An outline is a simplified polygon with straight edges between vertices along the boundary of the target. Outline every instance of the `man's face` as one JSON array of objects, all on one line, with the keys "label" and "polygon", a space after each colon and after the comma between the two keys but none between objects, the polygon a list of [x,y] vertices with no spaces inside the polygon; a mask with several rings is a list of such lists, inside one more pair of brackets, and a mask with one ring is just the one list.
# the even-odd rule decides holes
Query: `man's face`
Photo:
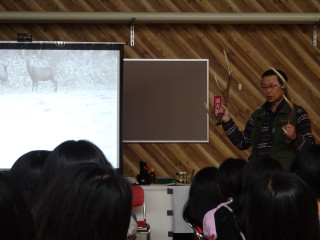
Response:
[{"label": "man's face", "polygon": [[278,80],[277,75],[270,75],[272,76],[267,76],[263,77],[261,85],[263,91],[265,95],[268,102],[272,104],[278,102],[282,100],[284,92],[280,85]]}]

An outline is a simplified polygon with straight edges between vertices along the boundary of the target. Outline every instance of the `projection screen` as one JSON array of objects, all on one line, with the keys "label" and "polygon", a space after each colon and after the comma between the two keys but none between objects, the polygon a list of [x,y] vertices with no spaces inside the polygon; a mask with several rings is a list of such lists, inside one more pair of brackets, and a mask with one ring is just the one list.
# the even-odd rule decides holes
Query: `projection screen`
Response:
[{"label": "projection screen", "polygon": [[0,169],[9,169],[18,158],[25,153],[32,150],[52,150],[59,144],[67,140],[77,140],[84,139],[90,141],[99,147],[114,167],[122,170],[121,129],[121,108],[123,53],[123,43],[90,43],[68,42],[0,42],[0,143],[1,147],[0,156]]}]

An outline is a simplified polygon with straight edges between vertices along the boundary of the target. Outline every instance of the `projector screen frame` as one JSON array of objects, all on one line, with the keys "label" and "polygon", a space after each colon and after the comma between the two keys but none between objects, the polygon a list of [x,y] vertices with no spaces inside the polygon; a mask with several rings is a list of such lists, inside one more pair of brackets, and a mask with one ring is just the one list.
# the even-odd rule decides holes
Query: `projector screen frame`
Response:
[{"label": "projector screen frame", "polygon": [[[42,41],[26,42],[4,41],[0,41],[0,50],[6,50],[4,49],[13,50],[72,50],[112,50],[119,51],[118,75],[117,90],[118,91],[117,98],[117,143],[116,143],[118,151],[117,152],[117,166],[114,168],[121,174],[123,174],[122,144],[122,111],[123,105],[122,101],[123,89],[123,69],[124,47],[127,43],[115,42],[73,42],[51,41]],[[10,168],[0,168],[0,172],[1,171],[7,172]],[[38,149],[30,149],[30,151],[36,150]],[[73,140],[71,139],[64,139],[67,140]],[[96,144],[93,140],[92,143]],[[54,150],[52,149],[45,149],[48,150]],[[106,156],[107,160],[108,158],[107,154]],[[79,139],[73,139],[76,140],[81,140]]]}]

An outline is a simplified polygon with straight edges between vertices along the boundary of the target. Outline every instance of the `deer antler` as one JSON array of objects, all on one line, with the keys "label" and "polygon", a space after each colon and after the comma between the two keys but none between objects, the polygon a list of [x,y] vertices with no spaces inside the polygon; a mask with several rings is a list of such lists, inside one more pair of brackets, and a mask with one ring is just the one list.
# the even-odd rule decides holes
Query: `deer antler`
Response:
[{"label": "deer antler", "polygon": [[[227,65],[228,73],[227,83],[225,89],[222,89],[219,84],[218,81],[218,79],[215,72],[214,73],[215,81],[219,91],[222,94],[224,105],[227,106],[228,102],[229,95],[229,91],[231,86],[232,78],[232,73],[229,64],[228,58],[225,50],[223,50],[224,52],[225,60]],[[223,113],[219,113],[217,116],[213,116],[213,114],[210,114],[209,108],[208,107],[205,102],[205,105],[208,115],[213,118],[215,122],[215,125],[219,126],[222,122],[221,118],[222,120]]]},{"label": "deer antler", "polygon": [[204,102],[205,108],[207,113],[210,117],[214,117],[215,116],[211,113],[210,112],[209,108],[206,102]]},{"label": "deer antler", "polygon": [[224,52],[225,60],[227,65],[228,73],[227,84],[225,88],[226,89],[222,89],[219,84],[218,81],[217,77],[215,73],[214,71],[214,73],[215,81],[217,85],[218,89],[221,93],[223,97],[225,107],[228,103],[228,96],[231,85],[232,79],[232,73],[229,64],[228,58],[225,50],[223,50]]},{"label": "deer antler", "polygon": [[270,68],[275,72],[282,82],[282,86],[279,86],[283,88],[284,92],[284,99],[288,104],[291,110],[288,121],[289,124],[292,124],[294,115],[293,103],[289,94],[289,91],[287,82],[283,77],[277,70],[272,67]]},{"label": "deer antler", "polygon": [[[293,102],[291,100],[289,93],[288,85],[287,82],[279,72],[275,69],[271,67],[271,69],[275,72],[282,82],[282,86],[280,86],[284,91],[284,96],[283,94],[284,99],[288,104],[291,110],[290,113],[288,121],[288,124],[292,124],[294,115],[294,111]],[[287,136],[288,134],[284,127],[282,127],[282,129]]]}]

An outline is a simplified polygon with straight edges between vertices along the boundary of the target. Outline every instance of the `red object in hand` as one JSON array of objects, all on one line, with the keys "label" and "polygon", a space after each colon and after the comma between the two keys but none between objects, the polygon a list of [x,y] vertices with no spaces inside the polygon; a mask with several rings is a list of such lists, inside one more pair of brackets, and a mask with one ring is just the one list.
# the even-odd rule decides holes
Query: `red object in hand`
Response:
[{"label": "red object in hand", "polygon": [[221,106],[222,98],[221,96],[214,96],[214,103],[213,105],[214,109],[213,113],[215,117],[216,116],[218,115],[218,111]]}]

